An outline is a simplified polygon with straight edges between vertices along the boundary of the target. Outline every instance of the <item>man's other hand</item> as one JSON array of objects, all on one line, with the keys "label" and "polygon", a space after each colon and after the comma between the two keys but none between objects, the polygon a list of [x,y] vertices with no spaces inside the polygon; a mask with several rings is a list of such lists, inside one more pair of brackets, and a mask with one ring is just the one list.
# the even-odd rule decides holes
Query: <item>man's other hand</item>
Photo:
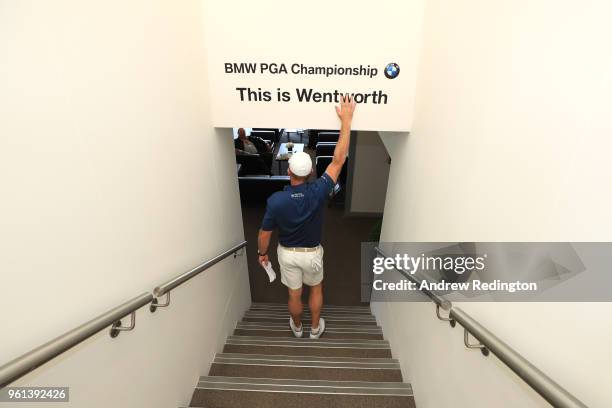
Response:
[{"label": "man's other hand", "polygon": [[269,259],[267,254],[265,255],[260,255],[259,258],[259,262],[261,266],[265,268],[266,265],[269,264]]},{"label": "man's other hand", "polygon": [[356,104],[353,98],[349,95],[342,95],[340,106],[336,106],[335,108],[338,116],[343,123],[351,123]]}]

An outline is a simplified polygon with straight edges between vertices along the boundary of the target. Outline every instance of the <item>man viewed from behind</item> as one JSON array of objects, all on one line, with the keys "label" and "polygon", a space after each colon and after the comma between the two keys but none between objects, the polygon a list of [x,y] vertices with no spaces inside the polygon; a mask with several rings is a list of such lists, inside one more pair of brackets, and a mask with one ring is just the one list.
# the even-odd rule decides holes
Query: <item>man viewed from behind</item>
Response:
[{"label": "man viewed from behind", "polygon": [[271,236],[274,229],[278,229],[279,237],[279,245],[277,251],[282,283],[287,286],[289,295],[288,306],[290,315],[289,324],[295,337],[303,337],[302,319],[303,307],[301,297],[303,284],[310,286],[309,305],[312,317],[310,338],[315,339],[319,338],[325,330],[325,320],[320,317],[323,300],[322,286],[323,276],[323,249],[320,245],[323,221],[323,211],[328,197],[336,183],[347,156],[350,137],[350,130],[355,104],[351,97],[343,95],[340,106],[335,108],[341,123],[339,139],[334,151],[333,159],[322,176],[314,182],[307,182],[312,170],[312,160],[308,154],[301,152],[293,154],[289,160],[290,185],[283,190],[273,194],[268,198],[266,210],[258,238],[258,249],[259,261],[262,266],[269,262],[268,253]]}]

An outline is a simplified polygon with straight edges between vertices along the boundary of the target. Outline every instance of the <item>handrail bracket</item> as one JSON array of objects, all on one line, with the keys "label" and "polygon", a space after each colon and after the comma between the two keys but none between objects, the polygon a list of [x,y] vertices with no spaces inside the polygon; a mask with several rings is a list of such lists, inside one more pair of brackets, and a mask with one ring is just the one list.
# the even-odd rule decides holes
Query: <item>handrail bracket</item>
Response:
[{"label": "handrail bracket", "polygon": [[485,356],[488,356],[490,353],[488,348],[480,342],[476,344],[471,344],[469,341],[469,332],[465,327],[464,329],[464,343],[467,348],[472,349],[480,349],[481,353]]},{"label": "handrail bracket", "polygon": [[170,305],[170,291],[169,291],[167,292],[166,293],[166,298],[164,303],[159,303],[158,299],[157,297],[152,300],[149,308],[151,313],[153,313],[158,309],[156,308],[167,307]]},{"label": "handrail bracket", "polygon": [[245,247],[242,247],[233,253],[233,256],[234,260],[237,256],[241,256],[244,255],[245,249]]},{"label": "handrail bracket", "polygon": [[439,320],[449,322],[450,325],[453,329],[456,325],[456,321],[450,316],[450,313],[448,317],[446,317],[442,316],[440,312],[440,305],[438,304],[436,304],[436,315]]},{"label": "handrail bracket", "polygon": [[121,320],[118,320],[112,324],[110,331],[110,335],[112,338],[116,338],[120,333],[122,331],[130,331],[134,329],[135,328],[136,320],[136,311],[134,311],[130,314],[131,318],[130,325],[128,326],[122,326],[122,324]]}]

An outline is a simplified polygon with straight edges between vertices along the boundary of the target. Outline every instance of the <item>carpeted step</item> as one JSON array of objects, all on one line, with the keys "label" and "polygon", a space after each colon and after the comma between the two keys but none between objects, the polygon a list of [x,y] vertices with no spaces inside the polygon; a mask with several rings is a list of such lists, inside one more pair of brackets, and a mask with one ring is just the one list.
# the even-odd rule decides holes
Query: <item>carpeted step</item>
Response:
[{"label": "carpeted step", "polygon": [[[327,319],[330,318],[357,321],[376,321],[375,317],[372,314],[358,313],[334,312],[326,311],[322,311],[321,316]],[[275,317],[279,317],[288,319],[289,315],[287,310],[272,311],[270,310],[246,310],[244,317],[270,316]],[[305,310],[302,315],[303,320],[310,320],[311,316],[310,311]]]},{"label": "carpeted step", "polygon": [[314,356],[343,357],[378,358],[392,358],[388,342],[384,340],[350,339],[332,339],[323,337],[317,340],[291,338],[252,336],[229,336],[223,350],[224,353],[241,353],[275,355],[291,355]]},{"label": "carpeted step", "polygon": [[[374,316],[361,314],[322,314],[327,324],[342,325],[370,325],[377,326],[377,322]],[[242,321],[247,322],[267,322],[288,324],[289,315],[288,312],[273,312],[263,311],[253,312],[247,311],[244,315]],[[301,319],[305,322],[311,321],[311,317],[310,313],[304,313]]]},{"label": "carpeted step", "polygon": [[[278,337],[294,337],[287,322],[239,322],[235,328],[234,335],[251,336]],[[363,326],[355,325],[345,325],[327,324],[325,332],[323,336],[326,338],[368,339],[379,340],[383,339],[382,329],[378,326],[368,325]],[[310,332],[310,324],[303,323],[304,336],[308,336]]]},{"label": "carpeted step", "polygon": [[294,338],[288,326],[289,315],[286,304],[254,303],[237,325],[232,336],[228,337],[222,353],[217,354],[206,377],[201,377],[192,399],[190,406],[216,408],[232,407],[267,408],[278,407],[307,408],[318,407],[361,408],[377,406],[386,408],[415,407],[411,386],[402,382],[402,377],[398,361],[393,359],[389,345],[368,306],[324,306],[322,315],[326,320],[326,331],[322,338],[313,341],[308,337],[310,329],[310,313],[306,306],[303,314],[304,338]]},{"label": "carpeted step", "polygon": [[398,382],[329,381],[288,379],[208,376],[201,377],[193,396],[190,406],[217,408],[240,408],[244,407],[255,408],[287,407],[298,408],[307,408],[328,406],[336,408],[361,408],[377,406],[388,408],[415,408],[412,390],[409,384]]},{"label": "carpeted step", "polygon": [[[322,309],[323,312],[345,313],[354,314],[362,314],[371,315],[371,309],[367,306],[344,306],[324,305]],[[272,311],[287,312],[287,304],[271,303],[266,304],[260,303],[253,303],[249,310],[254,311]],[[304,311],[308,311],[310,307],[306,304],[303,305]]]},{"label": "carpeted step", "polygon": [[380,358],[353,358],[309,356],[263,355],[232,353],[219,353],[215,357],[209,373],[210,376],[265,378],[327,380],[395,382],[402,382],[402,377],[399,364],[396,359]]}]

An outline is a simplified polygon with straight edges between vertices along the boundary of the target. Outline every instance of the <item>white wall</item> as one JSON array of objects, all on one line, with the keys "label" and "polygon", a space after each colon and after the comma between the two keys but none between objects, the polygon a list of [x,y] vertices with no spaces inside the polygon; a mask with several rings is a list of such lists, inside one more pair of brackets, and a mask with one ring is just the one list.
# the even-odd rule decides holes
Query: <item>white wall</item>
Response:
[{"label": "white wall", "polygon": [[[427,3],[423,49],[419,74],[413,132],[382,137],[393,155],[382,234],[382,241],[610,241],[612,237],[612,190],[608,188],[612,172],[609,156],[612,148],[612,62],[607,43],[612,33],[608,20],[612,5],[605,1],[559,2],[544,0],[521,2],[464,0],[457,2],[434,0]],[[485,360],[478,351],[464,350],[461,331],[437,320],[430,304],[379,303],[373,306],[413,387],[418,407],[539,407],[548,405],[493,357]],[[612,307],[608,304],[553,303],[547,304],[499,304],[474,303],[459,305],[591,407],[612,406],[609,389],[612,354],[606,351],[612,342]]]},{"label": "white wall", "polygon": [[389,156],[383,143],[378,133],[374,132],[358,131],[354,137],[354,151],[350,151],[353,155],[350,159],[352,167],[352,175],[349,179],[352,183],[350,187],[350,207],[347,212],[356,213],[382,214],[384,210],[385,201],[389,172]]},{"label": "white wall", "polygon": [[[206,68],[201,1],[63,1],[0,1],[0,186],[0,257],[2,346],[0,350],[0,364],[166,280],[194,266],[244,239],[230,132],[215,131],[211,128],[205,76]],[[164,407],[187,404],[199,374],[205,374],[210,359],[235,320],[250,302],[245,258],[229,258],[174,292],[172,307],[151,315],[145,307],[138,312],[136,330],[111,341],[106,331],[23,379],[19,384],[71,386],[73,407],[141,406]]]}]

